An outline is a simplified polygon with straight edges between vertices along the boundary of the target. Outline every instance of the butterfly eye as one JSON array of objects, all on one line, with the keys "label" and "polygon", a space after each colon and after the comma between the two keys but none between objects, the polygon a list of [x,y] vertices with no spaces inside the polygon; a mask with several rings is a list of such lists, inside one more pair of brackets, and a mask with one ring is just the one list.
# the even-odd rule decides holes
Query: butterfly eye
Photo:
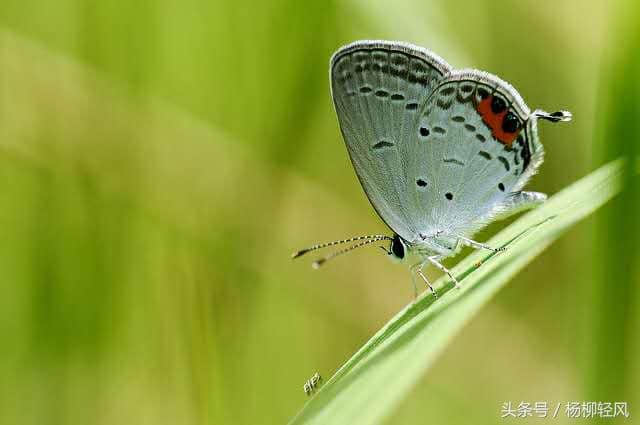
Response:
[{"label": "butterfly eye", "polygon": [[403,259],[405,255],[405,249],[404,244],[400,239],[399,235],[395,235],[391,243],[391,250],[394,256],[399,259]]}]

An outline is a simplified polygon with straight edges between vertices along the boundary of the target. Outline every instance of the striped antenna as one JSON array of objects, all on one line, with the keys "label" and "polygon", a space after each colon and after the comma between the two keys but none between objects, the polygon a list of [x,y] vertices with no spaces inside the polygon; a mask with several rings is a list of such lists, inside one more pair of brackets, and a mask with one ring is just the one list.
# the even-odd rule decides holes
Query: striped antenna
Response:
[{"label": "striped antenna", "polygon": [[309,252],[328,247],[339,244],[347,243],[367,239],[377,239],[375,240],[392,239],[385,235],[367,235],[365,236],[359,236],[341,240],[325,243],[315,245],[308,248],[303,249],[293,253],[292,256],[293,259],[297,258]]},{"label": "striped antenna", "polygon": [[380,235],[370,239],[369,239],[341,250],[333,253],[323,258],[317,260],[312,263],[313,268],[317,269],[321,266],[327,261],[331,259],[361,247],[377,242],[381,240],[394,240],[390,237],[385,235]]}]

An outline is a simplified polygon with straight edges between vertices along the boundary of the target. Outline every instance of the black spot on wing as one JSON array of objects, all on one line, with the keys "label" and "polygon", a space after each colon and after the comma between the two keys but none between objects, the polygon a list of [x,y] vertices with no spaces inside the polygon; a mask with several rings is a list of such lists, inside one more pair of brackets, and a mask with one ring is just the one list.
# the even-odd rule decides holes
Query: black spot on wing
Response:
[{"label": "black spot on wing", "polygon": [[380,89],[375,92],[375,94],[377,97],[384,98],[389,96],[389,93],[387,91],[383,90]]},{"label": "black spot on wing", "polygon": [[447,96],[451,95],[455,91],[455,87],[449,86],[450,87],[446,87],[440,90],[439,94],[443,96]]},{"label": "black spot on wing", "polygon": [[513,113],[510,112],[509,111],[503,119],[502,126],[503,131],[507,133],[512,133],[516,132],[519,128],[520,124],[517,118]]},{"label": "black spot on wing", "polygon": [[497,158],[504,166],[507,172],[508,171],[510,170],[510,166],[508,160],[502,156],[498,156]]},{"label": "black spot on wing", "polygon": [[507,106],[505,101],[499,97],[494,95],[494,96],[491,102],[491,109],[494,114],[496,114],[500,113],[505,110]]},{"label": "black spot on wing", "polygon": [[474,87],[474,85],[469,83],[464,83],[460,86],[460,90],[464,93],[469,93],[473,91]]},{"label": "black spot on wing", "polygon": [[391,147],[395,146],[395,144],[391,142],[383,140],[373,145],[372,148],[375,150]]},{"label": "black spot on wing", "polygon": [[442,160],[444,161],[442,162],[448,163],[464,166],[465,164],[461,161],[457,159],[453,158],[446,158]]},{"label": "black spot on wing", "polygon": [[492,158],[491,154],[485,151],[479,151],[478,154],[488,160],[491,160]]},{"label": "black spot on wing", "polygon": [[452,100],[448,100],[440,98],[439,97],[436,101],[436,105],[440,108],[444,110],[447,110],[452,106],[453,102]]},{"label": "black spot on wing", "polygon": [[[520,148],[520,156],[523,161],[523,165],[522,170],[526,170],[530,162],[531,154],[528,142],[525,138],[522,133],[518,135],[516,142]],[[526,127],[525,130],[526,133]]]}]

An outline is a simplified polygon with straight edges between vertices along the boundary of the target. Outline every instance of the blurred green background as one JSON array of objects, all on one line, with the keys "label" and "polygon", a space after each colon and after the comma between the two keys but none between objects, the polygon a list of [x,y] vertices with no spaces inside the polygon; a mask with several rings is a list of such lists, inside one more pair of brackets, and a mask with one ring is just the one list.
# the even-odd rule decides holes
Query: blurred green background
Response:
[{"label": "blurred green background", "polygon": [[[638,154],[640,58],[639,15],[635,2],[478,0],[473,2],[352,0],[343,2],[276,0],[252,4],[195,0],[172,2],[58,0],[54,2],[2,0],[0,14],[0,423],[15,424],[281,424],[293,416],[307,399],[301,386],[317,371],[326,379],[413,296],[408,270],[390,263],[379,249],[362,250],[314,272],[305,258],[292,263],[289,253],[315,242],[386,230],[369,205],[355,177],[340,136],[328,89],[328,60],[335,48],[358,38],[406,39],[436,51],[454,66],[483,68],[513,83],[532,108],[572,110],[576,119],[567,126],[540,125],[547,160],[528,188],[552,194],[608,160]],[[500,419],[503,402],[628,401],[632,424],[640,413],[639,316],[639,184],[630,170],[628,190],[613,203],[578,226],[529,266],[464,331],[386,423],[576,423],[562,415],[557,419]],[[497,223],[475,237],[482,241],[506,223]]]}]

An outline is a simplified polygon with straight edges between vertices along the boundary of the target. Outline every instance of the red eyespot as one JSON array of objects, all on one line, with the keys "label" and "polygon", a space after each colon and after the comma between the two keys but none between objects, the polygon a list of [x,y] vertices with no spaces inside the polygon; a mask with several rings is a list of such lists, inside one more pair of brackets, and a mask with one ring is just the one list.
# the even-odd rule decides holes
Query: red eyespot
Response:
[{"label": "red eyespot", "polygon": [[[510,147],[520,131],[519,127],[512,132],[506,132],[503,124],[507,114],[513,115],[505,108],[497,108],[496,105],[505,103],[496,97],[494,102],[494,96],[488,96],[478,103],[477,110],[484,122],[491,130],[493,136],[500,142]],[[513,128],[509,125],[507,125],[507,131]],[[494,110],[500,111],[495,113]]]}]

